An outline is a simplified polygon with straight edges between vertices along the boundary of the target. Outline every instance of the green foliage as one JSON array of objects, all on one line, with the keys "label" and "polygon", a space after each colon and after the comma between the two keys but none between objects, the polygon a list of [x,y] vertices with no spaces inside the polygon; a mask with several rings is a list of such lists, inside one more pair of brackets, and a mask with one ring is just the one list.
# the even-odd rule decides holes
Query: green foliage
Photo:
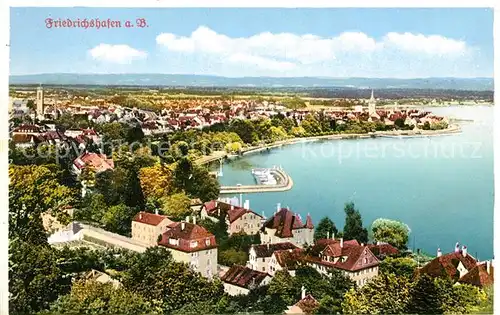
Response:
[{"label": "green foliage", "polygon": [[306,107],[306,105],[304,101],[299,97],[292,97],[294,98],[289,98],[285,99],[282,101],[283,105],[284,106],[291,109],[297,109]]},{"label": "green foliage", "polygon": [[410,232],[410,228],[405,224],[401,222],[389,219],[379,218],[374,221],[371,228],[373,236],[374,241],[386,242],[392,245],[401,250],[406,250]]},{"label": "green foliage", "polygon": [[345,295],[342,304],[342,310],[344,314],[400,314],[405,312],[410,296],[409,290],[410,285],[407,278],[403,277],[398,277],[391,274],[381,274],[370,281],[362,287],[356,289],[350,289]]},{"label": "green foliage", "polygon": [[395,258],[391,257],[387,257],[380,262],[379,269],[379,273],[392,274],[410,279],[412,278],[417,267],[417,263],[414,259],[406,257],[401,257]]},{"label": "green foliage", "polygon": [[162,208],[165,215],[171,216],[174,218],[181,219],[185,217],[190,214],[190,199],[185,193],[181,192],[182,193],[177,193],[164,197],[162,200],[163,207]]},{"label": "green foliage", "polygon": [[249,258],[248,255],[249,250],[252,244],[260,244],[260,234],[252,235],[248,235],[244,233],[240,233],[238,234],[234,234],[227,238],[217,239],[219,244],[218,255],[218,262],[223,265],[230,266],[237,264],[240,265],[245,265]]},{"label": "green foliage", "polygon": [[348,240],[355,239],[359,241],[357,242],[363,243],[367,243],[368,239],[368,233],[366,229],[367,228],[363,228],[362,219],[359,210],[355,209],[355,204],[351,202],[345,204],[344,210],[346,214],[346,219],[343,232],[343,237]]},{"label": "green foliage", "polygon": [[185,191],[188,196],[192,198],[199,198],[204,202],[218,198],[220,189],[220,185],[216,179],[211,176],[206,168],[202,166],[195,165],[187,158],[183,158],[178,161],[174,171],[174,190],[178,191]]},{"label": "green foliage", "polygon": [[103,283],[92,281],[86,281],[83,280],[73,283],[70,294],[60,297],[51,307],[51,312],[59,314],[121,314],[125,315],[146,314],[163,314],[163,310],[157,301],[149,301],[145,298],[137,294],[128,291],[120,287],[116,288],[110,283]]},{"label": "green foliage", "polygon": [[316,226],[314,235],[314,239],[316,240],[330,238],[334,237],[334,235],[338,235],[338,231],[336,227],[334,222],[329,218],[327,217],[323,217]]},{"label": "green foliage", "polygon": [[29,243],[16,238],[9,241],[9,312],[20,314],[32,314],[47,308],[51,302],[57,299],[59,295],[64,294],[69,291],[70,285],[70,278],[65,278],[56,261],[57,257],[55,251],[47,245],[37,245],[33,243]]},{"label": "green foliage", "polygon": [[72,204],[75,199],[75,192],[69,188],[60,184],[57,177],[57,173],[52,172],[51,167],[30,165],[28,166],[21,166],[11,165],[9,168],[9,175],[10,179],[9,188],[9,239],[17,237],[33,244],[42,244],[46,243],[46,236],[43,226],[41,217],[42,213],[50,212],[53,216],[57,218],[61,224],[65,224],[69,223],[69,216],[63,209],[64,207]]},{"label": "green foliage", "polygon": [[434,281],[434,279],[426,274],[422,274],[424,275],[419,276],[416,282],[411,286],[410,293],[410,299],[407,308],[407,312],[413,314],[442,314],[443,310],[441,306],[441,298],[439,289]]},{"label": "green foliage", "polygon": [[275,275],[270,282],[267,294],[271,296],[279,296],[287,305],[291,305],[295,304],[298,300],[297,299],[300,295],[300,287],[295,286],[293,277],[285,270],[280,270],[275,273]]}]

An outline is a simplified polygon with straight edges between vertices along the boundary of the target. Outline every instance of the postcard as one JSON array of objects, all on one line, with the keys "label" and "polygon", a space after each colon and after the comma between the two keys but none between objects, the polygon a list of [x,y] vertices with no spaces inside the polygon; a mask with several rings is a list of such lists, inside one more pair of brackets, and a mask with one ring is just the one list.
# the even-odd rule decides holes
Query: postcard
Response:
[{"label": "postcard", "polygon": [[8,311],[13,314],[391,314],[493,313],[494,257],[494,77],[493,8],[208,8],[10,7],[8,139]]}]

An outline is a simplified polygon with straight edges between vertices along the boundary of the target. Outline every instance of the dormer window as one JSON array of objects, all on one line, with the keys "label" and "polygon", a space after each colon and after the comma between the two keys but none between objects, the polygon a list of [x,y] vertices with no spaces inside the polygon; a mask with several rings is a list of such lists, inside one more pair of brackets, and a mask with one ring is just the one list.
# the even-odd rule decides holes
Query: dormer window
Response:
[{"label": "dormer window", "polygon": [[206,246],[209,246],[210,244],[211,243],[209,238],[208,237],[205,241]]},{"label": "dormer window", "polygon": [[196,241],[191,241],[190,246],[192,248],[194,248],[198,246],[198,242]]}]

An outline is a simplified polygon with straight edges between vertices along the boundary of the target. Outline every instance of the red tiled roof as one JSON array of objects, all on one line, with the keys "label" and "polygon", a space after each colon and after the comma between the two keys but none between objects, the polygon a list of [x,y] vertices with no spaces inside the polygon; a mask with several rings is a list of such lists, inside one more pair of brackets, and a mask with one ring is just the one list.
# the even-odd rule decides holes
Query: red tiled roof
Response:
[{"label": "red tiled roof", "polygon": [[269,274],[261,272],[246,267],[237,265],[233,265],[221,278],[222,281],[237,286],[251,290],[252,286],[258,287],[262,282]]},{"label": "red tiled roof", "polygon": [[310,229],[314,229],[314,226],[312,222],[312,219],[309,213],[307,216],[306,223],[304,227]]},{"label": "red tiled roof", "polygon": [[258,245],[254,245],[251,247],[255,250],[257,259],[258,258],[269,257],[271,257],[274,252],[280,250],[286,250],[299,248],[297,246],[290,242],[282,242],[284,243],[263,244]]},{"label": "red tiled roof", "polygon": [[369,244],[367,245],[374,254],[379,257],[382,256],[386,256],[395,255],[399,253],[399,250],[393,246],[389,244]]},{"label": "red tiled roof", "polygon": [[99,172],[114,168],[114,163],[112,159],[108,159],[105,154],[100,154],[89,152],[85,152],[81,156],[74,160],[73,164],[79,169],[83,169],[87,164],[95,168],[97,172]]},{"label": "red tiled roof", "polygon": [[163,215],[159,215],[142,211],[141,211],[134,216],[133,221],[145,224],[157,226],[158,225],[164,220],[166,219],[170,221],[171,220],[167,217]]},{"label": "red tiled roof", "polygon": [[[334,242],[326,245],[324,243],[319,247],[321,255],[332,257],[340,257],[337,262],[323,260],[320,256],[307,256],[305,260],[326,266],[344,270],[353,271],[361,270],[378,265],[379,261],[366,245],[360,246],[355,240],[349,241],[345,241],[342,248],[341,248],[338,240],[333,240],[339,243]],[[343,263],[341,257],[348,257]],[[322,246],[324,250],[321,250]],[[314,246],[313,251],[314,253]]]},{"label": "red tiled roof", "polygon": [[319,303],[312,295],[308,294],[294,305],[295,307],[299,307],[304,313],[309,314],[313,313],[320,305]]},{"label": "red tiled roof", "polygon": [[292,230],[297,229],[303,228],[305,227],[299,217],[289,210],[285,208],[282,208],[269,219],[265,223],[262,229],[265,230],[265,228],[276,229],[275,237],[276,236],[283,238],[288,238],[293,237]]},{"label": "red tiled roof", "polygon": [[304,249],[298,248],[296,249],[282,250],[278,250],[273,253],[276,259],[276,260],[281,267],[290,270],[295,270],[300,264],[303,260],[305,254]]},{"label": "red tiled roof", "polygon": [[219,209],[222,215],[226,214],[228,217],[230,223],[234,222],[245,214],[251,213],[259,217],[263,217],[262,216],[249,209],[241,208],[243,207],[234,206],[230,204],[215,200],[204,203],[205,209],[210,216],[214,216],[218,215],[218,211]]},{"label": "red tiled roof", "polygon": [[43,130],[38,126],[36,125],[26,124],[22,124],[20,125],[14,129],[13,128],[13,132],[28,132],[35,133],[39,133]]},{"label": "red tiled roof", "polygon": [[[217,247],[215,236],[201,226],[186,222],[174,222],[168,225],[168,230],[162,234],[162,238],[158,244],[167,247],[187,252],[192,252],[209,249]],[[175,240],[174,244],[170,243],[170,239]]]},{"label": "red tiled roof", "polygon": [[458,282],[473,285],[482,288],[493,284],[494,280],[494,270],[492,265],[490,265],[490,271],[488,274],[487,267],[487,262],[478,264],[462,277],[460,278]]},{"label": "red tiled roof", "polygon": [[458,280],[459,274],[457,268],[460,262],[462,263],[465,268],[469,271],[475,267],[477,262],[475,258],[474,258],[468,254],[464,256],[461,251],[446,254],[435,258],[419,270],[419,273],[425,273],[432,276],[436,277],[447,276],[453,280]]}]

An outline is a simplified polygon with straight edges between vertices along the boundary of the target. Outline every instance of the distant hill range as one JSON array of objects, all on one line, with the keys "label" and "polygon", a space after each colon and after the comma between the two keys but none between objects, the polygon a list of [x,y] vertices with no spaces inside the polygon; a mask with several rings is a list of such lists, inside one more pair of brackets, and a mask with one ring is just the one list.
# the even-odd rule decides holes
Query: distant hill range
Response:
[{"label": "distant hill range", "polygon": [[427,78],[405,79],[375,78],[337,78],[315,77],[242,77],[234,78],[217,76],[199,75],[153,74],[79,74],[55,73],[53,74],[17,75],[10,75],[10,84],[17,85],[39,84],[50,85],[97,85],[120,86],[160,86],[183,87],[243,87],[266,88],[292,87],[303,88],[330,88],[377,89],[436,89],[482,91],[494,91],[493,78]]}]

